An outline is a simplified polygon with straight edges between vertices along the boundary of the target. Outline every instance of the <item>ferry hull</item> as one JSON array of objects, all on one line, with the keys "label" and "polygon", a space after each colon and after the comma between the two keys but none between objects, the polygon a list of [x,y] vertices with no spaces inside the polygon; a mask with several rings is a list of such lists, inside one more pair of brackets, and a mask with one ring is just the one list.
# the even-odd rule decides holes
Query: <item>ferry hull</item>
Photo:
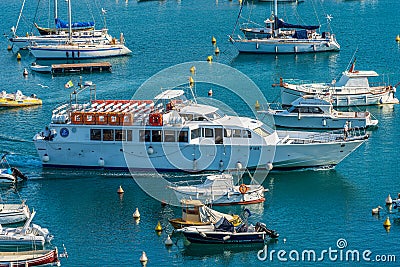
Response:
[{"label": "ferry hull", "polygon": [[[184,171],[189,172],[218,171],[237,168],[237,162],[241,162],[243,166],[250,168],[266,168],[267,164],[272,161],[274,146],[264,148],[271,150],[270,156],[263,154],[261,149],[249,153],[249,146],[230,146],[214,145],[207,147],[191,144],[187,144],[183,146],[173,145],[169,146],[158,144],[145,145],[141,144],[126,144],[118,143],[107,144],[101,143],[97,144],[65,143],[50,142],[43,140],[35,140],[34,142],[40,158],[44,167],[58,167],[73,168],[75,167],[93,169],[105,169],[139,171]],[[149,156],[149,146],[151,146],[152,153]],[[170,156],[179,154],[181,155],[176,157]]]}]

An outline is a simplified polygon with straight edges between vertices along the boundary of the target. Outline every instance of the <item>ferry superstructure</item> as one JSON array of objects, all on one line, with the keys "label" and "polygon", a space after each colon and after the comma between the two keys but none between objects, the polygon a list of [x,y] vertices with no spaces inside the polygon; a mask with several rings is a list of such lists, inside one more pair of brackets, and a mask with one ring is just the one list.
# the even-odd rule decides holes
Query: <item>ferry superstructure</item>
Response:
[{"label": "ferry superstructure", "polygon": [[[50,136],[42,132],[35,135],[34,140],[36,148],[44,166],[53,167],[76,167],[118,169],[149,170],[181,170],[190,172],[209,171],[219,171],[227,169],[236,169],[239,162],[243,167],[253,168],[258,167],[266,167],[273,160],[275,145],[279,140],[276,133],[270,134],[262,122],[251,118],[228,116],[224,114],[217,108],[197,103],[184,99],[184,90],[166,90],[155,98],[158,104],[152,100],[94,100],[86,104],[66,104],[57,108],[53,111],[52,120],[49,126]],[[165,106],[163,100],[168,101]]]},{"label": "ferry superstructure", "polygon": [[51,121],[46,131],[37,133],[33,140],[44,167],[70,167],[138,170],[184,171],[191,172],[232,170],[241,167],[249,168],[284,169],[323,166],[335,166],[365,141],[366,135],[350,136],[346,140],[339,134],[326,133],[320,134],[305,132],[276,132],[259,120],[246,117],[224,115],[217,107],[199,104],[184,97],[184,90],[165,90],[153,100],[99,100],[93,99],[84,104],[74,103],[72,95],[70,102],[54,109]]}]

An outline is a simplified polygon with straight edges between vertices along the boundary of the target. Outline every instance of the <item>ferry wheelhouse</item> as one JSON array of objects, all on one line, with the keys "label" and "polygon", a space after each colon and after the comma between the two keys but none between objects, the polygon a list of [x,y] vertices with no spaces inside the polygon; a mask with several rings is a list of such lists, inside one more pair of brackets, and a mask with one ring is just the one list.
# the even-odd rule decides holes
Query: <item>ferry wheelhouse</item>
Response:
[{"label": "ferry wheelhouse", "polygon": [[[69,103],[60,106],[53,110],[51,122],[46,130],[35,135],[33,140],[44,167],[74,167],[143,170],[181,170],[190,172],[211,171],[220,171],[228,169],[235,169],[239,166],[250,168],[270,168],[274,155],[275,145],[279,140],[277,133],[269,130],[262,122],[255,119],[225,115],[216,107],[199,104],[195,100],[186,100],[184,90],[165,90],[153,100],[95,100],[95,85],[87,83],[72,94]],[[82,104],[78,103],[77,97],[85,88],[90,88],[91,98],[89,102]]]}]

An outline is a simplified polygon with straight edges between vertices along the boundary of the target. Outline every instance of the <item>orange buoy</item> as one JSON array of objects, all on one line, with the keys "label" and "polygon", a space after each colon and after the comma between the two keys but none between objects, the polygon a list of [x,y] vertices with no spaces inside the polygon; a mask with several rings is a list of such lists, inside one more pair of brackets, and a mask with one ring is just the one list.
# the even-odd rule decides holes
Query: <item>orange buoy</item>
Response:
[{"label": "orange buoy", "polygon": [[220,52],[219,48],[217,46],[215,50],[216,51],[214,51],[216,56],[218,56]]},{"label": "orange buoy", "polygon": [[119,188],[117,191],[118,194],[123,194],[124,193],[124,189],[123,191],[121,184]]}]

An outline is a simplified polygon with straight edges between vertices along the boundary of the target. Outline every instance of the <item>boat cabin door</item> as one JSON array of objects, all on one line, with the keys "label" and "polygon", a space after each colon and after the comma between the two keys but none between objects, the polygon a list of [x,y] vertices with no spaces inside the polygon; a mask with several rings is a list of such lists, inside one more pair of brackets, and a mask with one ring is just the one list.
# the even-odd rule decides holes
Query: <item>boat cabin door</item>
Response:
[{"label": "boat cabin door", "polygon": [[215,130],[215,144],[223,144],[223,129],[221,128],[217,128],[213,129]]}]

